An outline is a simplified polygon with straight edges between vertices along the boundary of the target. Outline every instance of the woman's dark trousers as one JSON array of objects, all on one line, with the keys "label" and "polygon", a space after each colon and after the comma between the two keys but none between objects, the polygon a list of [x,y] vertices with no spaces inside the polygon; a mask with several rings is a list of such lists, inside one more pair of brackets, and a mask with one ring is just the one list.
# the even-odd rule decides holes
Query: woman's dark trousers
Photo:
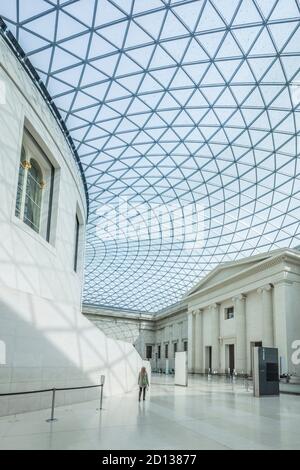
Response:
[{"label": "woman's dark trousers", "polygon": [[146,388],[147,387],[140,387],[139,390],[139,402],[141,399],[142,391],[143,393],[143,400],[145,400]]}]

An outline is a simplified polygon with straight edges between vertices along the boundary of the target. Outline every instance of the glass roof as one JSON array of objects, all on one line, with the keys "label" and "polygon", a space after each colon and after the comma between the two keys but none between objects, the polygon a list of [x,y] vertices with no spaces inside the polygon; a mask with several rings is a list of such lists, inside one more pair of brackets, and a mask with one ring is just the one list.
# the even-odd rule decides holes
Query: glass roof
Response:
[{"label": "glass roof", "polygon": [[1,3],[0,13],[37,70],[55,101],[73,138],[85,172],[89,191],[90,213],[87,231],[86,277],[84,298],[86,302],[154,312],[181,299],[185,292],[220,262],[228,261],[276,248],[300,245],[299,149],[300,55],[299,0],[60,0],[11,0]]}]

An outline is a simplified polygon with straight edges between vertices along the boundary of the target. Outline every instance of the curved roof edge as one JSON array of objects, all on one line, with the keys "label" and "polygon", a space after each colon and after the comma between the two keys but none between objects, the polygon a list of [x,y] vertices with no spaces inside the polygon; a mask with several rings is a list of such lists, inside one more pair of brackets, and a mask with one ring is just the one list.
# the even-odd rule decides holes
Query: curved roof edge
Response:
[{"label": "curved roof edge", "polygon": [[71,136],[62,117],[51,96],[45,86],[42,80],[29,59],[26,56],[24,51],[14,36],[8,28],[7,25],[0,15],[0,34],[8,45],[40,93],[47,104],[52,114],[56,120],[74,157],[76,163],[82,180],[86,200],[87,210],[87,219],[89,215],[89,198],[86,179],[80,159]]}]

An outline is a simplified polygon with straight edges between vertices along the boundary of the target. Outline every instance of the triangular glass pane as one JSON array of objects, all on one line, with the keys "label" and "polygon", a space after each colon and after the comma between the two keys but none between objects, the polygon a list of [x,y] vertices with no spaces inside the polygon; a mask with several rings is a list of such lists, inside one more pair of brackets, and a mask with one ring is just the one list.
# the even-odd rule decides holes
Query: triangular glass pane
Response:
[{"label": "triangular glass pane", "polygon": [[270,20],[277,20],[288,19],[293,17],[295,18],[299,18],[299,8],[297,4],[294,0],[286,0],[283,2],[277,2],[276,6],[273,11],[270,17]]},{"label": "triangular glass pane", "polygon": [[171,10],[169,10],[166,18],[164,24],[162,31],[161,36],[162,39],[166,38],[170,38],[178,36],[187,34],[188,32],[186,28],[183,25],[177,18],[173,13]]},{"label": "triangular glass pane", "polygon": [[124,18],[124,14],[110,2],[107,0],[100,0],[102,1],[98,3],[97,11],[95,19],[95,27],[96,27],[110,23],[118,20],[122,18]]},{"label": "triangular glass pane", "polygon": [[139,16],[134,20],[153,38],[157,38],[158,37],[162,27],[164,18],[166,14],[167,13],[163,10],[157,12]]},{"label": "triangular glass pane", "polygon": [[61,11],[60,10],[58,17],[58,21],[56,33],[56,40],[60,41],[61,40],[68,37],[82,33],[87,30],[85,26],[84,26],[78,21],[67,14],[66,14]]},{"label": "triangular glass pane", "polygon": [[[250,49],[258,36],[262,28],[262,27],[257,26],[255,27],[246,27],[238,29],[234,29],[232,33],[235,38],[245,54],[247,54]],[[261,54],[263,49],[260,49]]]},{"label": "triangular glass pane", "polygon": [[6,13],[8,17],[12,19],[17,17],[17,13],[16,6],[18,4],[19,21],[22,22],[30,18],[35,17],[42,14],[51,9],[51,5],[47,4],[44,0],[37,0],[34,2],[20,2],[16,0],[12,0],[5,2],[8,4],[5,8]]},{"label": "triangular glass pane", "polygon": [[201,60],[206,60],[210,57],[208,55],[201,46],[196,39],[192,39],[189,46],[187,51],[183,60],[183,63],[197,62]]},{"label": "triangular glass pane", "polygon": [[273,44],[269,33],[265,27],[261,32],[259,36],[251,49],[250,54],[253,55],[259,54],[262,55],[270,54],[274,54],[275,52],[274,44]]},{"label": "triangular glass pane", "polygon": [[190,39],[186,38],[182,38],[184,39],[178,39],[174,41],[170,41],[166,42],[163,43],[163,48],[174,58],[176,62],[180,62],[185,52],[188,43],[189,43]]},{"label": "triangular glass pane", "polygon": [[135,22],[131,21],[130,24],[129,29],[127,33],[126,40],[126,48],[129,48],[141,45],[142,44],[151,43],[152,41],[151,37],[143,31],[143,29],[138,26]]},{"label": "triangular glass pane", "polygon": [[127,26],[127,21],[123,21],[121,22],[110,26],[106,26],[98,30],[98,34],[102,36],[115,46],[119,48],[123,47],[123,44],[125,40],[125,33]]},{"label": "triangular glass pane", "polygon": [[223,21],[218,13],[218,9],[217,11],[209,2],[205,2],[204,10],[202,10],[200,18],[195,30],[197,32],[198,32],[223,28],[225,25],[224,21]]},{"label": "triangular glass pane", "polygon": [[216,57],[218,58],[235,57],[241,57],[242,52],[237,43],[233,35],[229,32],[228,32],[222,42],[222,44],[218,52]]},{"label": "triangular glass pane", "polygon": [[[116,47],[115,47],[103,38],[98,35],[98,34],[94,33],[92,37],[92,39],[89,52],[89,59],[98,58],[102,56],[111,52],[116,51]],[[87,35],[87,36],[89,40],[90,35]],[[81,39],[80,37],[79,40]]]},{"label": "triangular glass pane", "polygon": [[56,15],[53,11],[53,13],[45,15],[41,17],[38,17],[28,23],[26,23],[26,27],[31,31],[34,33],[36,33],[46,39],[50,41],[54,40],[56,21]]},{"label": "triangular glass pane", "polygon": [[190,30],[194,31],[204,4],[204,0],[198,0],[198,1],[185,4],[178,6],[174,6],[173,9],[174,13],[176,13]]},{"label": "triangular glass pane", "polygon": [[210,57],[211,57],[215,56],[219,48],[223,41],[224,36],[224,32],[218,32],[214,33],[211,33],[202,35],[198,37],[199,42],[200,42],[204,49]]},{"label": "triangular glass pane", "polygon": [[256,23],[262,21],[262,19],[256,7],[254,2],[251,0],[242,0],[244,1],[240,2],[240,6],[236,15],[235,16],[233,23],[235,25],[240,25],[252,23]]}]

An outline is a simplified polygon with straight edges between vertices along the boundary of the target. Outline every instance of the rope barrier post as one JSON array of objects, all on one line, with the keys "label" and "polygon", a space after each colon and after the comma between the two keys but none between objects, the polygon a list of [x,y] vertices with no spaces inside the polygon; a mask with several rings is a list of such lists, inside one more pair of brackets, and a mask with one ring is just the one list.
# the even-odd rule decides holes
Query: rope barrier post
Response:
[{"label": "rope barrier post", "polygon": [[[103,399],[103,391],[105,380],[105,376],[103,375],[101,375],[100,380],[100,404],[99,411],[103,410],[102,409]],[[98,408],[97,409],[98,411]]]},{"label": "rope barrier post", "polygon": [[105,376],[103,375],[101,375],[101,379],[100,380],[101,386],[100,401],[100,410],[102,410],[103,396],[103,391],[105,380]]},{"label": "rope barrier post", "polygon": [[48,422],[53,422],[58,420],[55,417],[54,419],[55,404],[55,400],[56,390],[54,387],[52,390],[52,398],[51,413],[51,417],[45,421]]}]

